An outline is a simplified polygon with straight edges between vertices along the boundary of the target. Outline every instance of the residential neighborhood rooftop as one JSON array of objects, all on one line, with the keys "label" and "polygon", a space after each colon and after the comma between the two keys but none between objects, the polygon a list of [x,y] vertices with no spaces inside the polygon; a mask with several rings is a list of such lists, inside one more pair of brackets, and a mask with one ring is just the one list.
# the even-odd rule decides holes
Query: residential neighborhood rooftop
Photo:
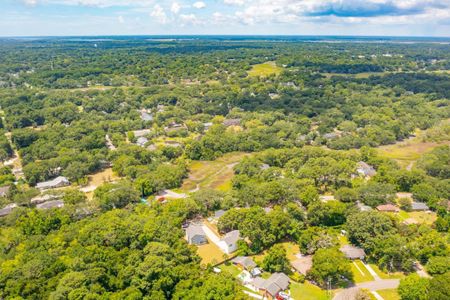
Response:
[{"label": "residential neighborhood rooftop", "polygon": [[46,210],[44,209],[59,208],[64,207],[64,202],[61,200],[51,200],[53,201],[49,201],[36,205],[37,210],[38,209],[41,209]]},{"label": "residential neighborhood rooftop", "polygon": [[39,189],[47,189],[65,186],[70,185],[70,184],[69,180],[66,177],[60,176],[51,180],[44,182],[37,183],[36,187]]},{"label": "residential neighborhood rooftop", "polygon": [[364,259],[365,255],[365,253],[364,249],[351,245],[345,245],[341,247],[340,250],[347,258],[352,259]]}]

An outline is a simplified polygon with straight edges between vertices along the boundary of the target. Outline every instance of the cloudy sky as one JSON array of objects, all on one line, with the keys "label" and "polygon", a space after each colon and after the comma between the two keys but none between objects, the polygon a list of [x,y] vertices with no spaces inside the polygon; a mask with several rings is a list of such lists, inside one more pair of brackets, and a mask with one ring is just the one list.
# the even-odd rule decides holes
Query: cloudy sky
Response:
[{"label": "cloudy sky", "polygon": [[169,0],[165,1],[151,0],[0,0],[0,36],[99,35],[141,35],[164,34],[241,34],[308,35],[369,35],[432,36],[450,36],[450,0],[199,0]]}]

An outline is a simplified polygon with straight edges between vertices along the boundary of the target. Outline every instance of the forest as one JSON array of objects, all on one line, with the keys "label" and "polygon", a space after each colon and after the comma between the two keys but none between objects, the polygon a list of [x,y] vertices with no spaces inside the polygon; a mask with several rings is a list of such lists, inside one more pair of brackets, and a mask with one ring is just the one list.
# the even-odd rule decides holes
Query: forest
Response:
[{"label": "forest", "polygon": [[[383,299],[422,300],[450,299],[450,44],[425,41],[354,42],[346,40],[335,42],[221,37],[163,40],[140,37],[93,38],[0,39],[0,299],[250,299],[252,291],[238,279],[229,260],[237,255],[253,258],[265,273],[282,272],[289,275],[291,299],[315,299],[296,297],[295,288],[313,288],[330,299],[343,289],[364,283],[353,270],[360,264],[347,258],[338,250],[347,244],[365,251],[364,264],[374,267],[382,280],[397,280],[397,287],[388,289],[396,296]],[[198,222],[208,223],[220,237],[237,230],[241,233],[236,252],[206,263],[199,247],[184,240],[186,226]],[[221,179],[221,185],[206,185],[194,176],[199,162],[209,164],[236,153],[240,159],[223,167],[233,176]],[[294,268],[285,244],[294,245],[300,254],[312,257],[312,268],[304,275]],[[386,155],[381,149],[404,143],[419,149],[415,157],[402,161]],[[358,299],[371,299],[370,291],[363,289]],[[184,188],[188,180],[196,183],[195,189]],[[224,212],[215,222],[210,222],[218,210]],[[106,171],[114,175],[114,179],[99,175]],[[220,177],[221,168],[209,175]]]}]

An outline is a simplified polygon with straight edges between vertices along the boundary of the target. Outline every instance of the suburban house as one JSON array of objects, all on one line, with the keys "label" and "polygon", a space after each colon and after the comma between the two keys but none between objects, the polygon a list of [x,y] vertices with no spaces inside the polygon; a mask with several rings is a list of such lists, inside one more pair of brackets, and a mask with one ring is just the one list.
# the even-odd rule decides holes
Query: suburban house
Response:
[{"label": "suburban house", "polygon": [[55,200],[61,198],[61,196],[60,195],[56,195],[46,194],[44,195],[40,195],[35,197],[30,200],[31,204],[38,204],[46,202],[51,200]]},{"label": "suburban house", "polygon": [[228,119],[224,120],[222,124],[227,127],[234,126],[239,126],[241,122],[241,119]]},{"label": "suburban house", "polygon": [[365,257],[365,253],[364,249],[350,245],[345,245],[339,249],[347,258],[352,260],[359,259],[363,260]]},{"label": "suburban house", "polygon": [[151,133],[151,130],[149,129],[143,129],[141,130],[137,130],[133,131],[133,133],[136,138],[143,137]]},{"label": "suburban house", "polygon": [[227,254],[230,254],[237,250],[237,243],[239,239],[240,241],[240,234],[239,230],[236,230],[229,232],[219,241],[218,245],[221,249],[221,250]]},{"label": "suburban house", "polygon": [[383,204],[385,205],[380,205],[376,207],[377,210],[381,212],[394,212],[396,213],[400,211],[400,209],[396,206],[392,204]]},{"label": "suburban house", "polygon": [[13,209],[17,207],[17,204],[13,203],[12,204],[8,204],[8,205],[1,209],[0,210],[0,217],[3,217],[9,215],[13,210]]},{"label": "suburban house", "polygon": [[10,189],[10,186],[2,186],[4,187],[0,187],[0,197],[7,197],[9,193]]},{"label": "suburban house", "polygon": [[146,143],[149,141],[147,138],[142,136],[142,137],[137,138],[136,143],[137,145],[141,147],[145,147]]},{"label": "suburban house", "polygon": [[421,202],[417,202],[413,201],[411,204],[411,210],[414,211],[428,211],[429,209],[428,205],[425,203]]},{"label": "suburban house", "polygon": [[61,200],[51,200],[53,201],[49,201],[36,205],[37,210],[38,209],[42,209],[43,210],[55,208],[60,208],[64,207],[64,202]]},{"label": "suburban house", "polygon": [[166,133],[176,131],[181,129],[185,129],[186,127],[182,124],[177,123],[175,122],[171,122],[169,125],[164,128],[164,129]]},{"label": "suburban house", "polygon": [[306,275],[308,271],[312,268],[313,263],[312,262],[312,255],[306,255],[308,256],[304,256],[300,257],[293,262],[292,261],[292,265],[296,271],[303,275]]},{"label": "suburban house", "polygon": [[153,116],[150,111],[145,109],[140,109],[142,110],[139,110],[141,120],[146,121],[153,121]]},{"label": "suburban house", "polygon": [[186,230],[186,238],[189,244],[197,245],[201,245],[209,243],[208,242],[207,237],[201,225],[198,225],[190,224]]},{"label": "suburban house", "polygon": [[51,180],[44,182],[37,183],[36,187],[41,190],[48,189],[56,188],[70,185],[70,184],[69,180],[66,177],[60,176]]},{"label": "suburban house", "polygon": [[260,277],[256,277],[252,280],[251,285],[252,289],[259,292],[268,299],[275,299],[279,293],[284,291],[288,289],[290,283],[290,279],[286,274],[282,273],[273,273],[268,279],[264,279]]},{"label": "suburban house", "polygon": [[361,161],[357,163],[357,167],[356,171],[362,176],[366,178],[369,178],[375,175],[376,173],[375,169],[373,167],[362,161]]},{"label": "suburban house", "polygon": [[238,256],[231,260],[231,261],[233,264],[239,267],[244,270],[250,271],[257,266],[255,262],[254,262],[252,258],[244,256]]}]

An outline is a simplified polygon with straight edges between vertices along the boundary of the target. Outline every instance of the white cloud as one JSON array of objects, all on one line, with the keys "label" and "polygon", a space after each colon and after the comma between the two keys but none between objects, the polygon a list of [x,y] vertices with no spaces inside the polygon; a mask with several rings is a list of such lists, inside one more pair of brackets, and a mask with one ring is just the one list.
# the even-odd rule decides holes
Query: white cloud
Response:
[{"label": "white cloud", "polygon": [[122,24],[126,23],[125,22],[125,20],[123,16],[118,16],[118,22]]},{"label": "white cloud", "polygon": [[244,5],[245,1],[246,0],[224,0],[224,3],[230,5],[236,5],[240,6]]},{"label": "white cloud", "polygon": [[37,0],[23,0],[23,2],[27,5],[33,6],[37,5],[38,1],[37,3]]},{"label": "white cloud", "polygon": [[206,7],[206,6],[205,2],[201,1],[198,1],[194,3],[193,6],[194,8],[201,9]]},{"label": "white cloud", "polygon": [[182,25],[201,25],[205,23],[203,20],[199,19],[196,15],[192,14],[181,14],[180,17],[180,19],[182,23]]},{"label": "white cloud", "polygon": [[171,9],[170,9],[173,14],[178,14],[180,12],[181,8],[182,8],[180,4],[176,2],[173,2],[171,6]]},{"label": "white cloud", "polygon": [[151,17],[155,18],[158,23],[163,24],[167,24],[169,20],[168,19],[166,14],[163,8],[158,4],[156,4],[155,6],[154,4],[153,10],[150,14]]}]

